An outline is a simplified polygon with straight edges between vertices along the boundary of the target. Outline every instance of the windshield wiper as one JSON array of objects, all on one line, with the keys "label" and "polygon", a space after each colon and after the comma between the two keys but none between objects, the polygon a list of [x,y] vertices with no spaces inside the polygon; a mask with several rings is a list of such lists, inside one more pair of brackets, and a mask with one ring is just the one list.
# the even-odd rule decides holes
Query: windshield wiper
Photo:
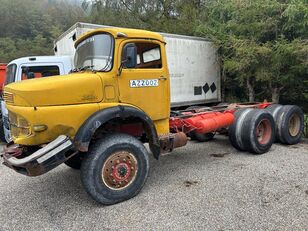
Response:
[{"label": "windshield wiper", "polygon": [[88,65],[80,68],[78,68],[78,71],[83,71],[84,70],[91,69],[93,72],[93,69],[94,65]]}]

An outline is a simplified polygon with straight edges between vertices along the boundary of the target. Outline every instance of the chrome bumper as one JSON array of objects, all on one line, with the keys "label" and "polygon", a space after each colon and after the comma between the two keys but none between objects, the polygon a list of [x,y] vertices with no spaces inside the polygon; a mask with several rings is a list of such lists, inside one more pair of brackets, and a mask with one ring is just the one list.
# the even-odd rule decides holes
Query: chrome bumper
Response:
[{"label": "chrome bumper", "polygon": [[3,160],[3,164],[9,167],[22,174],[30,176],[36,176],[41,175],[49,171],[65,161],[76,153],[67,154],[69,150],[73,149],[73,144],[71,140],[67,136],[61,135],[56,139],[34,153],[23,158],[19,158],[15,157],[16,153],[21,154],[23,149],[13,144],[9,145],[4,148]]}]

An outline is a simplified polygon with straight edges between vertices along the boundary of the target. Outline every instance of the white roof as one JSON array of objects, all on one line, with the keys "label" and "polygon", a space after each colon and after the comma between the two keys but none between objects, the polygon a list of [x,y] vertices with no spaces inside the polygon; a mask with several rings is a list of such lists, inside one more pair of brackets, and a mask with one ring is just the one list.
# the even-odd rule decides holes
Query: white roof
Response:
[{"label": "white roof", "polygon": [[35,63],[41,63],[58,62],[70,62],[71,58],[70,56],[30,56],[28,57],[24,57],[13,60],[7,65],[9,65],[13,63],[17,64],[28,63],[34,62]]}]

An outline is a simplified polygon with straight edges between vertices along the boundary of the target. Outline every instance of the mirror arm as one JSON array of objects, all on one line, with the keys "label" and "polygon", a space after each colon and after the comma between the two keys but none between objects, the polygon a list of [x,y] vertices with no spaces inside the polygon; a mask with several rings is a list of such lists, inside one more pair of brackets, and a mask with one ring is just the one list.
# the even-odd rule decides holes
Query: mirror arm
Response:
[{"label": "mirror arm", "polygon": [[120,67],[119,67],[117,75],[118,77],[122,75],[121,74],[123,69],[123,67],[127,60],[122,60],[124,61],[121,61]]}]

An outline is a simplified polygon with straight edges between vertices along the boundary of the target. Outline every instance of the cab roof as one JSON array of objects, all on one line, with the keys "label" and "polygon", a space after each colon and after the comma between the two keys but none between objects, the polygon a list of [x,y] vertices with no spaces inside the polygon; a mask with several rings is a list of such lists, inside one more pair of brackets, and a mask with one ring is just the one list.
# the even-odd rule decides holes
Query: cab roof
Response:
[{"label": "cab roof", "polygon": [[18,64],[29,63],[42,63],[59,62],[70,62],[71,58],[70,56],[30,56],[28,57],[22,57],[11,61],[8,65],[15,64],[20,65]]},{"label": "cab roof", "polygon": [[112,27],[104,28],[96,29],[86,33],[79,38],[75,43],[75,47],[83,40],[88,37],[95,34],[102,33],[110,33],[115,38],[121,38],[125,37],[130,38],[139,38],[152,39],[160,41],[164,43],[165,43],[165,41],[162,35],[158,33],[145,30],[135,29],[122,28]]}]

